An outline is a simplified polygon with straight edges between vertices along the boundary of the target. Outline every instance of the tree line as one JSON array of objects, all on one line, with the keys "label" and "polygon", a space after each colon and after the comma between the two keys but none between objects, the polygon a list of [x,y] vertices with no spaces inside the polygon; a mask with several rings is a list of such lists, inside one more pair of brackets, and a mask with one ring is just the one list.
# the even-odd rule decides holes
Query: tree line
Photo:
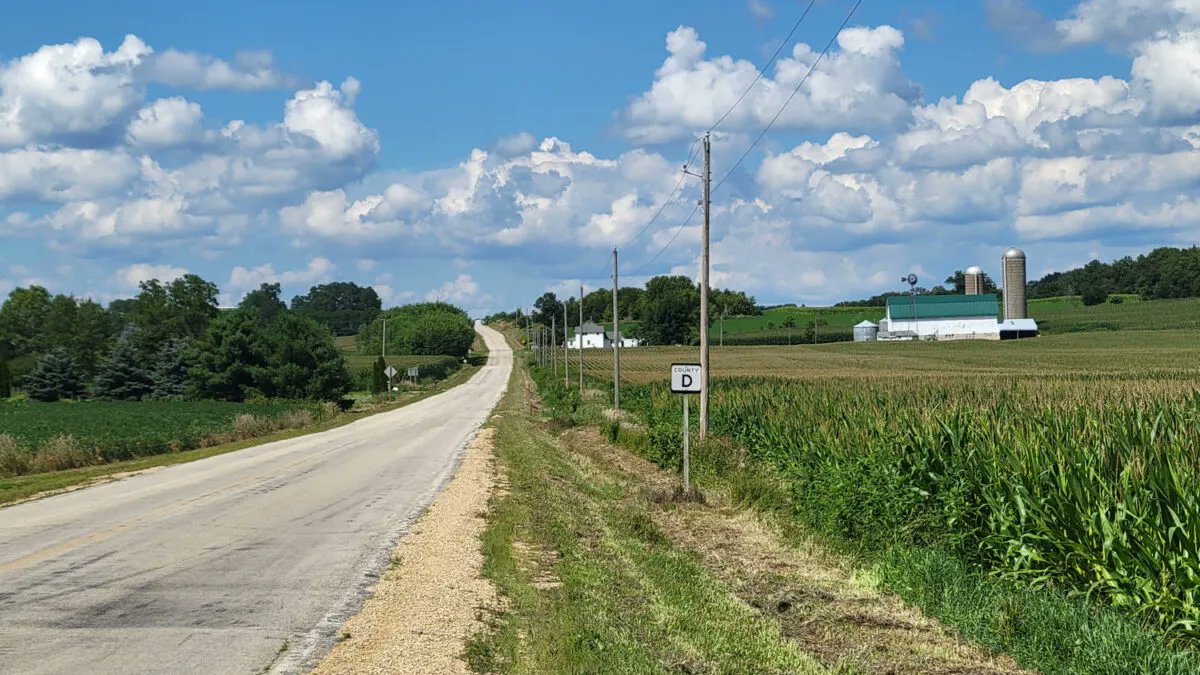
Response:
[{"label": "tree line", "polygon": [[[152,279],[141,283],[136,297],[111,301],[106,308],[93,300],[53,294],[39,285],[14,289],[0,308],[0,399],[7,398],[17,386],[36,400],[51,401],[90,396],[119,400],[198,398],[238,401],[268,398],[339,400],[350,390],[351,379],[341,350],[334,343],[334,335],[352,335],[381,317],[381,302],[374,290],[347,281],[318,285],[293,299],[290,308],[283,300],[279,283],[265,283],[245,296],[235,309],[218,309],[218,286],[190,273],[167,283]],[[445,309],[426,327],[425,311],[388,310],[407,317],[400,334],[421,336],[394,352],[467,355],[461,344],[464,333],[472,331],[469,319],[456,307],[455,322],[445,321]],[[444,332],[454,333],[458,342],[436,338]]]},{"label": "tree line", "polygon": [[1135,294],[1146,300],[1200,297],[1200,248],[1194,246],[1187,248],[1161,247],[1136,257],[1125,256],[1107,264],[1095,259],[1081,267],[1062,272],[1054,272],[1028,284],[1027,298],[1039,298],[1079,295],[1086,306],[1106,302],[1110,294]]},{"label": "tree line", "polygon": [[[660,276],[649,279],[643,288],[621,286],[616,293],[622,323],[621,332],[625,337],[636,337],[648,344],[688,344],[698,337],[700,302],[700,287],[686,276]],[[499,320],[523,322],[527,320],[548,326],[556,322],[560,328],[565,313],[569,327],[574,327],[578,322],[580,303],[578,298],[559,299],[556,293],[546,292],[534,302],[532,312],[527,316],[522,310],[493,314],[484,320],[489,322]],[[760,315],[761,311],[754,297],[743,292],[725,289],[711,289],[709,295],[710,317],[714,322],[723,314],[728,317]],[[600,323],[612,323],[612,289],[598,289],[584,295],[582,303],[584,320]]]}]

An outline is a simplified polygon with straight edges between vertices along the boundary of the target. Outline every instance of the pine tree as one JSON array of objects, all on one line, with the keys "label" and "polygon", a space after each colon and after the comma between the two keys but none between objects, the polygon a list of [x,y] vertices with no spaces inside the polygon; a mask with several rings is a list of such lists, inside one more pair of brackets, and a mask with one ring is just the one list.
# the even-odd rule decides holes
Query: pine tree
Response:
[{"label": "pine tree", "polygon": [[149,374],[152,385],[151,396],[156,399],[169,399],[182,397],[187,393],[188,377],[188,365],[187,353],[189,341],[185,339],[175,339],[167,342],[158,356],[153,371]]},{"label": "pine tree", "polygon": [[386,363],[381,355],[373,364],[372,368],[371,389],[371,394],[378,394],[384,392],[387,388]]},{"label": "pine tree", "polygon": [[82,372],[78,365],[63,348],[59,347],[45,354],[38,360],[34,369],[23,381],[23,385],[30,397],[39,401],[52,402],[62,399],[77,398],[84,393],[84,385]]},{"label": "pine tree", "polygon": [[152,383],[149,370],[139,349],[140,333],[136,327],[131,326],[124,331],[118,339],[109,355],[103,361],[96,379],[95,393],[98,397],[116,400],[140,400],[152,392]]},{"label": "pine tree", "polygon": [[0,355],[0,399],[6,399],[12,396],[12,381],[11,372],[6,360]]}]

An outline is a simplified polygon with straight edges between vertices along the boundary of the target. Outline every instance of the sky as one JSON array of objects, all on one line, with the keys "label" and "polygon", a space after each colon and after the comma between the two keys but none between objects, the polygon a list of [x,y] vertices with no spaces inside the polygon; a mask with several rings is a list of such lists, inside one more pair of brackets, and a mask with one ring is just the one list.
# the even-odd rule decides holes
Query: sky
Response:
[{"label": "sky", "polygon": [[1025,249],[1031,276],[1171,245],[1195,245],[1200,222],[1200,0],[932,0],[921,2],[810,0],[698,0],[694,2],[344,2],[71,3],[47,0],[8,7],[0,29],[0,294],[31,284],[103,302],[135,294],[140,281],[195,273],[218,284],[227,307],[264,282],[279,282],[288,299],[318,283],[347,280],[375,287],[386,306],[424,300],[452,301],[476,315],[526,306],[547,289],[565,295],[611,285],[611,250],[619,248],[621,285],[639,285],[657,273],[698,276],[700,180],[680,170],[700,173],[697,139],[712,132],[712,278],[714,285],[748,291],[763,303],[825,304],[895,290],[910,271],[930,286],[973,264],[997,277],[1000,255],[1011,245]]}]

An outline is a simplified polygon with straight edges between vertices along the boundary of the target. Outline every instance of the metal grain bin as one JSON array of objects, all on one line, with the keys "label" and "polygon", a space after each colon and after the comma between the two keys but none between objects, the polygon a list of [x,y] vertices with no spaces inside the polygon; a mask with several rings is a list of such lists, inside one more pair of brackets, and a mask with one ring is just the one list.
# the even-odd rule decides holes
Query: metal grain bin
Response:
[{"label": "metal grain bin", "polygon": [[879,328],[877,324],[865,320],[853,326],[853,338],[855,342],[861,342],[876,341],[877,339]]}]

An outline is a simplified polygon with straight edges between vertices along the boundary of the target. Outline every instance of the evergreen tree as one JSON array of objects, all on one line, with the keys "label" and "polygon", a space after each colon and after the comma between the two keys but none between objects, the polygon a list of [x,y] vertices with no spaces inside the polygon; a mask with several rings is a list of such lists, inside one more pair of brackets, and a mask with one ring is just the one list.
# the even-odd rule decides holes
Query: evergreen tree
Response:
[{"label": "evergreen tree", "polygon": [[140,342],[140,331],[135,327],[131,326],[122,332],[109,355],[103,360],[96,378],[95,393],[98,397],[115,400],[140,400],[150,394],[152,390],[151,376],[138,347]]},{"label": "evergreen tree", "polygon": [[78,398],[84,391],[83,375],[78,365],[62,347],[47,352],[38,361],[33,371],[24,378],[23,385],[31,398],[40,401],[51,402],[63,399]]},{"label": "evergreen tree", "polygon": [[182,397],[186,394],[189,376],[187,356],[189,341],[185,339],[175,339],[167,342],[158,356],[153,369],[150,374],[150,378],[152,385],[151,397],[157,399],[169,399]]},{"label": "evergreen tree", "polygon": [[8,366],[7,360],[0,356],[0,399],[5,399],[11,397],[12,393],[12,381],[11,372]]},{"label": "evergreen tree", "polygon": [[373,364],[372,368],[371,387],[371,394],[377,394],[384,392],[387,388],[386,364],[384,359],[381,355]]}]

